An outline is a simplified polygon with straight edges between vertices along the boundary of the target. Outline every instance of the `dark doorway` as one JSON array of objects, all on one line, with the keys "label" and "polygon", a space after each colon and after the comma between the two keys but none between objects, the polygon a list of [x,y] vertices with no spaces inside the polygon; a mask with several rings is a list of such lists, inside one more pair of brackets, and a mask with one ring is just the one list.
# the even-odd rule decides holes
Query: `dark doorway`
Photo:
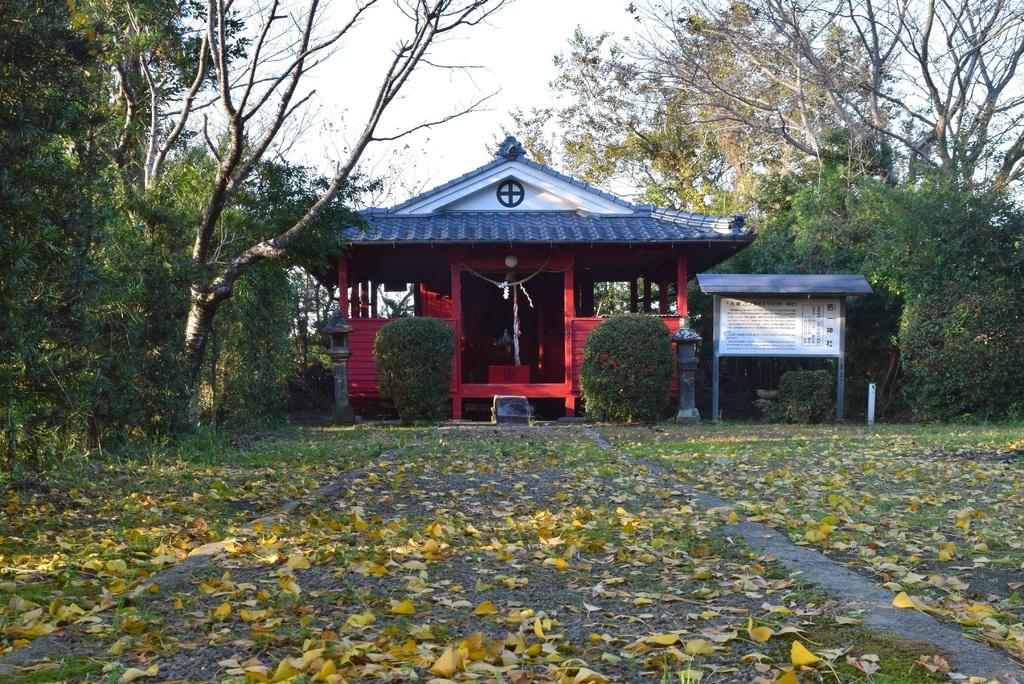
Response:
[{"label": "dark doorway", "polygon": [[[500,288],[470,273],[463,273],[461,280],[462,325],[464,340],[462,351],[462,382],[470,384],[487,384],[490,365],[514,365],[513,343],[513,308],[512,295],[505,299]],[[563,275],[559,273],[541,273],[524,285],[529,298],[519,293],[520,341],[520,358],[522,365],[529,368],[530,383],[564,383],[564,350]],[[483,273],[490,279],[501,282],[506,276],[502,273]]]}]

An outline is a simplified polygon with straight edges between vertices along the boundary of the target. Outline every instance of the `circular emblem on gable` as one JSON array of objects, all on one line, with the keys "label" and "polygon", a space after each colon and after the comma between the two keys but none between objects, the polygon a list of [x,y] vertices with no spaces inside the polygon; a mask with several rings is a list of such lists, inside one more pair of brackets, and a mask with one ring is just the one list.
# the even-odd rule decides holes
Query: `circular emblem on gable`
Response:
[{"label": "circular emblem on gable", "polygon": [[525,191],[523,186],[520,182],[510,179],[502,182],[498,185],[496,193],[499,203],[504,206],[510,208],[515,207],[522,203],[525,196]]}]

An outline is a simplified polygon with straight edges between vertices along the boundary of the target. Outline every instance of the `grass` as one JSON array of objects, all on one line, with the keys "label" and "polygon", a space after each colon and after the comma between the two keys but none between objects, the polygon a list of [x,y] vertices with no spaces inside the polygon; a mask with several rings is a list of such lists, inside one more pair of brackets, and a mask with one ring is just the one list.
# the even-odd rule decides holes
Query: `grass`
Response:
[{"label": "grass", "polygon": [[161,448],[135,455],[115,455],[66,466],[44,478],[8,483],[0,493],[0,504],[7,513],[0,521],[0,652],[41,634],[16,629],[19,615],[32,611],[33,605],[10,609],[11,597],[44,607],[56,600],[74,608],[65,615],[53,615],[44,629],[57,628],[84,613],[105,609],[163,566],[177,562],[193,549],[209,541],[231,536],[235,529],[285,501],[297,498],[383,452],[413,443],[425,434],[425,429],[290,429],[264,435],[232,440],[225,436],[200,435],[171,449]]},{"label": "grass", "polygon": [[[1021,615],[1020,591],[984,597],[949,583],[987,580],[994,586],[1020,566],[1021,463],[992,460],[988,454],[1024,445],[1024,429],[1012,427],[786,427],[749,425],[716,427],[601,428],[617,446],[668,466],[667,478],[613,456],[576,429],[498,431],[487,428],[295,428],[242,439],[204,436],[177,448],[73,466],[33,488],[7,488],[0,496],[13,515],[0,523],[0,650],[31,642],[33,626],[63,627],[84,613],[96,621],[74,640],[76,650],[98,658],[68,657],[57,668],[22,672],[17,682],[98,679],[102,669],[161,664],[160,678],[176,679],[174,656],[205,662],[228,682],[261,677],[242,666],[278,668],[298,658],[308,678],[328,658],[351,680],[371,679],[411,669],[423,680],[448,646],[467,653],[457,676],[513,663],[535,675],[569,678],[584,664],[617,681],[675,681],[686,668],[751,681],[776,678],[789,667],[789,648],[795,639],[833,660],[840,681],[899,684],[944,681],[915,663],[929,648],[834,621],[848,609],[745,545],[731,541],[722,514],[687,505],[679,484],[705,489],[737,504],[740,511],[934,604],[936,611],[1014,654],[1013,617]],[[209,564],[186,591],[136,604],[128,597],[151,576],[206,541],[233,538],[229,554]],[[341,483],[337,494],[312,502],[252,535],[239,535],[241,525],[327,483]],[[868,679],[846,663],[845,656],[878,655],[882,670]],[[777,631],[766,644],[748,638],[747,619]],[[804,682],[833,680],[827,667],[801,673]],[[952,559],[940,562],[936,553],[948,542],[957,546]],[[392,612],[405,599],[415,607],[413,615]],[[524,639],[514,653],[504,634]],[[497,612],[473,613],[487,599]],[[667,643],[646,641],[659,633]]]},{"label": "grass", "polygon": [[20,672],[10,684],[43,684],[82,680],[92,675],[97,675],[102,672],[104,662],[88,657],[75,655],[71,655],[56,661],[44,663],[37,669]]},{"label": "grass", "polygon": [[812,631],[807,634],[810,641],[834,641],[838,635],[842,642],[851,644],[851,651],[856,654],[873,654],[878,656],[879,672],[868,677],[841,658],[836,669],[845,681],[862,681],[877,684],[926,684],[950,681],[943,674],[930,672],[918,661],[921,656],[943,655],[940,651],[928,645],[902,639],[861,627],[849,627],[837,626],[826,631]]},{"label": "grass", "polygon": [[1017,425],[971,426],[742,426],[634,430],[605,429],[607,437],[636,454],[663,460],[681,480],[729,499],[750,518],[783,529],[797,543],[808,544],[876,575],[891,588],[928,599],[930,607],[1017,656],[1024,656],[1024,610],[1011,597],[1024,565],[1024,461],[1011,455],[1024,447],[1024,427]]}]

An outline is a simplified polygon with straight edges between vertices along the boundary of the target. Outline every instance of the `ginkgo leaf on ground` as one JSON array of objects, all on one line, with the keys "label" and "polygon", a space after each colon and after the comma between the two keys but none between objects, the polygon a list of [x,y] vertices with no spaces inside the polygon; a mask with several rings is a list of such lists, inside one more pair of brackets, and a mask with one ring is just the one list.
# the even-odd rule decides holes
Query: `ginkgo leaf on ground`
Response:
[{"label": "ginkgo leaf on ground", "polygon": [[810,651],[799,641],[793,641],[791,649],[791,661],[793,665],[811,665],[818,662],[822,659]]},{"label": "ginkgo leaf on ground", "polygon": [[753,640],[763,643],[768,641],[774,634],[773,630],[765,626],[753,627],[753,618],[748,618],[748,622],[747,629],[748,633]]},{"label": "ginkgo leaf on ground", "polygon": [[496,614],[499,611],[492,601],[486,600],[479,604],[473,611],[474,615],[483,616]]},{"label": "ginkgo leaf on ground", "polygon": [[157,675],[159,671],[159,667],[156,663],[143,670],[139,668],[129,668],[122,674],[118,680],[118,684],[127,684],[141,678],[152,677]]},{"label": "ginkgo leaf on ground", "polygon": [[795,672],[795,669],[789,669],[784,673],[776,680],[775,684],[800,684],[800,681]]},{"label": "ginkgo leaf on ground", "polygon": [[295,553],[288,558],[286,562],[287,567],[292,570],[307,569],[311,567],[309,560],[301,553]]},{"label": "ginkgo leaf on ground", "polygon": [[893,598],[892,605],[895,607],[903,609],[915,609],[924,612],[928,612],[929,608],[913,597],[904,592],[900,592]]},{"label": "ginkgo leaf on ground", "polygon": [[670,633],[664,633],[658,634],[646,638],[646,642],[661,646],[669,646],[677,643],[681,640],[678,635]]},{"label": "ginkgo leaf on ground", "polygon": [[449,646],[445,650],[430,666],[429,671],[444,677],[449,677],[459,670],[462,664],[462,658],[458,651],[453,647]]},{"label": "ginkgo leaf on ground", "polygon": [[391,607],[390,612],[396,615],[416,615],[416,610],[411,600],[406,599],[396,603]]}]

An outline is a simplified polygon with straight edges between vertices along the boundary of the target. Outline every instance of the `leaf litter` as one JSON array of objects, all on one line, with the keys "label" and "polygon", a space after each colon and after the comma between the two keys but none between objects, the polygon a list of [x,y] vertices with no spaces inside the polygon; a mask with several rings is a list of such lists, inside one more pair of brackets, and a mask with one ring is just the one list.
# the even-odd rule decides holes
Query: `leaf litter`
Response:
[{"label": "leaf litter", "polygon": [[[728,516],[695,506],[675,484],[615,459],[572,430],[467,430],[421,431],[415,438],[424,445],[397,455],[359,460],[363,467],[328,499],[312,501],[258,525],[248,534],[228,534],[227,553],[194,578],[189,590],[166,595],[131,573],[107,610],[88,612],[62,637],[62,654],[88,654],[104,663],[95,681],[113,674],[128,681],[415,681],[568,682],[859,681],[889,667],[885,659],[859,648],[857,620],[841,603],[816,593],[769,558],[759,556],[728,536]],[[944,681],[941,653],[929,652],[933,669],[911,663],[917,681]],[[333,478],[342,467],[319,464]],[[305,475],[327,482],[313,467]],[[13,622],[28,625],[21,610]]]}]

